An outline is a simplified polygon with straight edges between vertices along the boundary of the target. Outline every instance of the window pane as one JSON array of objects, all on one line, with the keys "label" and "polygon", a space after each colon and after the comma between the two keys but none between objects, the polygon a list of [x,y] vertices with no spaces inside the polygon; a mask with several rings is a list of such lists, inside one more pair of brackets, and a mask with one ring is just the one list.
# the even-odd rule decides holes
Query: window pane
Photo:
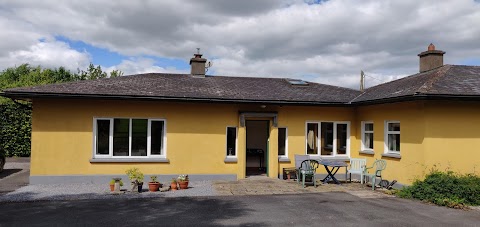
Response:
[{"label": "window pane", "polygon": [[333,122],[322,122],[321,125],[321,145],[322,143],[321,155],[333,155]]},{"label": "window pane", "polygon": [[307,154],[317,154],[318,148],[317,150],[318,131],[318,124],[316,123],[308,123],[307,126]]},{"label": "window pane", "polygon": [[336,141],[337,145],[336,143],[337,154],[340,155],[345,155],[347,152],[347,124],[337,124],[337,128],[336,132],[337,134]]},{"label": "window pane", "polygon": [[363,130],[368,131],[373,131],[373,123],[365,123],[365,127],[364,125],[365,129]]},{"label": "window pane", "polygon": [[131,156],[147,156],[147,128],[148,120],[144,119],[132,119],[132,141]]},{"label": "window pane", "polygon": [[365,149],[372,149],[373,151],[373,133],[365,133],[364,142]]},{"label": "window pane", "polygon": [[400,131],[400,123],[388,123],[388,131]]},{"label": "window pane", "polygon": [[109,138],[110,124],[110,120],[97,120],[97,134],[96,139],[97,139],[96,143],[97,147],[96,148],[96,154],[104,155],[108,155],[109,153]]},{"label": "window pane", "polygon": [[164,127],[164,122],[162,121],[151,121],[151,154],[154,155],[162,155],[163,153],[163,147]]},{"label": "window pane", "polygon": [[400,152],[400,134],[389,134],[388,137],[388,145],[389,151],[395,151]]},{"label": "window pane", "polygon": [[278,128],[278,153],[279,157],[280,155],[284,156],[286,153],[286,128]]},{"label": "window pane", "polygon": [[227,156],[235,156],[236,154],[236,136],[237,138],[236,132],[236,128],[234,127],[228,127],[227,130]]},{"label": "window pane", "polygon": [[114,119],[114,123],[113,142],[113,156],[129,156],[129,119]]}]

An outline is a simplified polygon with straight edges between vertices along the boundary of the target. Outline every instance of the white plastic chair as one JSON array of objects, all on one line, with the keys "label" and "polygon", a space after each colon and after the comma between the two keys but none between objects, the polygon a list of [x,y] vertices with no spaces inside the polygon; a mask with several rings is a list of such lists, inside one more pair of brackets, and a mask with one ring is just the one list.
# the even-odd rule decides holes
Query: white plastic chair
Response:
[{"label": "white plastic chair", "polygon": [[349,167],[346,172],[350,174],[350,183],[352,179],[352,173],[357,174],[359,174],[361,178],[361,184],[365,183],[364,182],[364,176],[366,164],[366,159],[355,158],[351,158],[350,161]]}]

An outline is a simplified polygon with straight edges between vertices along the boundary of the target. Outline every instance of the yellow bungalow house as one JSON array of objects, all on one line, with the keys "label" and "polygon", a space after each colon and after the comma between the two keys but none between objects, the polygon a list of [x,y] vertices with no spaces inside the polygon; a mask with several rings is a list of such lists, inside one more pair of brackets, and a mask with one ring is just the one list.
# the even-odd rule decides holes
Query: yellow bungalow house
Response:
[{"label": "yellow bungalow house", "polygon": [[[421,178],[432,166],[464,173],[478,173],[480,156],[480,66],[443,65],[443,52],[436,50],[433,45],[420,54],[420,73],[370,88],[363,91],[290,79],[211,76],[205,75],[205,59],[198,53],[191,60],[192,74],[164,74],[154,73],[5,90],[1,95],[14,99],[32,100],[33,104],[31,168],[30,184],[69,182],[106,182],[113,176],[124,176],[124,171],[133,166],[140,168],[146,175],[158,175],[162,181],[181,174],[189,174],[192,180],[241,179],[251,174],[264,174],[272,178],[282,177],[283,168],[295,166],[294,154],[308,154],[316,158],[347,160],[351,158],[366,158],[369,166],[376,159],[384,159],[388,162],[383,178],[390,180],[396,179],[400,184],[409,184],[416,178]],[[325,173],[320,168],[318,174]]]}]

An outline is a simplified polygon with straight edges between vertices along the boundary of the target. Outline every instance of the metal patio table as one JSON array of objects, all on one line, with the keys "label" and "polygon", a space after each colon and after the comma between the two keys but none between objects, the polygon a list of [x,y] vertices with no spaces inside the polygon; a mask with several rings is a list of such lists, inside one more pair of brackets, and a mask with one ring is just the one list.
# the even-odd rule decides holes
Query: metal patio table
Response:
[{"label": "metal patio table", "polygon": [[[345,167],[346,170],[347,166],[347,163],[343,161],[331,160],[322,160],[318,163],[324,166],[328,174],[322,181],[324,183],[328,183],[329,180],[333,180],[336,184],[341,184],[335,177],[335,175],[341,167]],[[347,171],[345,171],[345,179],[347,179]]]}]

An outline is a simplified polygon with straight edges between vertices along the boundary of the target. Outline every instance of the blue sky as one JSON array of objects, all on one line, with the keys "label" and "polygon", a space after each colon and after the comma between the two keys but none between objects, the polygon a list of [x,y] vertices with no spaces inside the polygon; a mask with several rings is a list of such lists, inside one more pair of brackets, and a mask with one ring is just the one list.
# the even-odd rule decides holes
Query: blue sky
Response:
[{"label": "blue sky", "polygon": [[184,60],[177,59],[173,58],[165,58],[148,55],[126,56],[109,50],[105,48],[100,48],[86,43],[82,41],[73,41],[65,37],[61,36],[55,36],[55,40],[67,43],[71,48],[76,50],[80,52],[87,52],[91,56],[91,60],[95,65],[99,65],[107,67],[111,67],[120,64],[123,60],[128,59],[132,57],[139,57],[153,59],[155,65],[166,68],[169,67],[173,67],[179,69],[189,69],[189,64]]}]

